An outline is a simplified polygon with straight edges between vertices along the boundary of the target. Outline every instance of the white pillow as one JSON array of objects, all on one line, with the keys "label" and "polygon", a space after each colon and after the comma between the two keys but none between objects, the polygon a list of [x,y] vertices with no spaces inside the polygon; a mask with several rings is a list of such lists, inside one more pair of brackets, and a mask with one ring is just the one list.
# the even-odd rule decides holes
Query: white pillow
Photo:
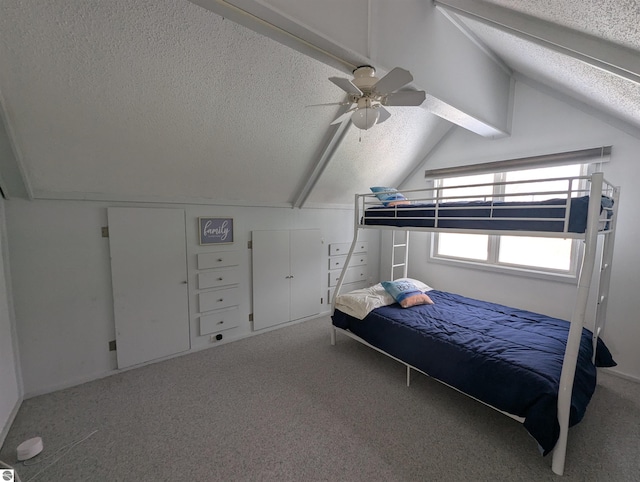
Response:
[{"label": "white pillow", "polygon": [[336,299],[335,308],[349,315],[361,320],[365,318],[369,312],[376,308],[393,304],[395,300],[384,288],[381,283],[375,285],[367,288],[355,290],[345,294],[339,295]]}]

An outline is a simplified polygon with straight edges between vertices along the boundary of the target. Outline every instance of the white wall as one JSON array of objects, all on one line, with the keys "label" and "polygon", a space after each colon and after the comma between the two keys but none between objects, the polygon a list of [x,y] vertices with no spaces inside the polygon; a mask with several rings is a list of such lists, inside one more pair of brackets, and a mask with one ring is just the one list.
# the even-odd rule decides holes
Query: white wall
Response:
[{"label": "white wall", "polygon": [[[640,351],[636,348],[640,337],[640,326],[637,315],[640,311],[639,282],[636,274],[640,263],[640,252],[637,248],[640,230],[637,220],[637,208],[640,204],[640,190],[633,184],[640,181],[640,139],[624,132],[574,106],[565,103],[522,82],[517,81],[512,133],[509,138],[494,140],[485,139],[458,128],[427,161],[425,168],[433,169],[441,167],[470,164],[609,145],[613,146],[611,160],[604,169],[606,179],[621,187],[620,206],[613,264],[607,322],[603,337],[619,365],[614,369],[620,373],[640,380]],[[412,238],[410,275],[421,279],[437,288],[535,311],[566,319],[570,318],[577,288],[573,285],[427,262],[427,235],[421,234]],[[424,187],[423,171],[406,185],[406,189]]]},{"label": "white wall", "polygon": [[[101,227],[107,225],[107,207],[125,204],[73,201],[36,201],[12,200],[7,203],[7,221],[13,281],[17,331],[26,397],[77,384],[112,372],[116,367],[115,352],[108,352],[108,341],[115,339],[110,272],[109,239],[101,237]],[[350,241],[353,233],[353,210],[319,209],[304,209],[191,205],[151,205],[147,206],[185,209],[190,316],[191,347],[195,350],[212,346],[208,336],[200,337],[198,327],[196,253],[211,251],[211,247],[198,246],[198,216],[234,217],[234,243],[218,249],[237,250],[242,253],[240,290],[242,294],[240,309],[243,325],[223,333],[225,342],[252,334],[248,316],[251,311],[251,251],[246,247],[253,230],[319,228],[323,234],[326,258],[329,243]],[[376,233],[368,233],[371,243],[369,274],[377,281],[378,238]],[[328,262],[324,260],[322,284],[326,286]],[[327,314],[330,308],[325,297],[325,307]],[[326,297],[326,290],[322,290],[321,295]]]},{"label": "white wall", "polygon": [[0,200],[0,446],[3,443],[10,426],[22,400],[22,394],[20,380],[20,372],[17,361],[15,348],[16,338],[14,331],[11,306],[7,280],[9,278],[8,259],[4,202]]}]

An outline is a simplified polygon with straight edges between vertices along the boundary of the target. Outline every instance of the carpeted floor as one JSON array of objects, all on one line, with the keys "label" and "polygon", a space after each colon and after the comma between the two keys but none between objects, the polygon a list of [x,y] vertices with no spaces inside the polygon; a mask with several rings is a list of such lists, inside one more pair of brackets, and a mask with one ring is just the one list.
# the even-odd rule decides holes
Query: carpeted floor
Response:
[{"label": "carpeted floor", "polygon": [[[25,401],[0,452],[0,460],[15,465],[23,481],[71,482],[76,481],[414,481],[527,481],[560,480],[550,471],[551,457],[540,457],[535,442],[520,424],[420,374],[414,374],[411,388],[406,388],[404,366],[340,334],[336,346],[329,345],[329,319],[325,317],[130,371]],[[597,481],[631,481],[640,480],[640,385],[600,372],[598,388],[582,423],[571,429],[564,480]],[[50,457],[39,464],[27,467],[16,463],[16,446],[34,435],[43,437],[45,450],[38,458]],[[85,440],[62,451],[55,451],[90,436]]]}]

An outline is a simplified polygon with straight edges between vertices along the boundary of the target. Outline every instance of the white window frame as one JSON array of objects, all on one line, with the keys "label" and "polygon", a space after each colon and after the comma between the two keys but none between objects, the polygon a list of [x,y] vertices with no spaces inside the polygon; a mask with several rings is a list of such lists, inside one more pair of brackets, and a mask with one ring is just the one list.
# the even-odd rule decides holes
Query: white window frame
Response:
[{"label": "white window frame", "polygon": [[[498,235],[488,234],[488,251],[487,260],[479,260],[461,257],[438,254],[439,232],[432,232],[430,238],[430,246],[428,252],[428,257],[430,262],[510,274],[571,283],[577,283],[578,276],[583,253],[583,239],[573,239],[571,245],[570,266],[568,270],[559,270],[548,268],[506,263],[499,261],[499,248],[501,237],[510,234]],[[507,173],[519,169],[510,169],[503,172],[494,172],[494,182],[505,181]],[[580,175],[584,175],[594,170],[587,164],[581,164]],[[503,191],[504,185],[498,184],[493,192],[499,196],[502,192],[495,191]],[[436,189],[442,178],[430,181]],[[528,168],[535,169],[532,165]]]}]

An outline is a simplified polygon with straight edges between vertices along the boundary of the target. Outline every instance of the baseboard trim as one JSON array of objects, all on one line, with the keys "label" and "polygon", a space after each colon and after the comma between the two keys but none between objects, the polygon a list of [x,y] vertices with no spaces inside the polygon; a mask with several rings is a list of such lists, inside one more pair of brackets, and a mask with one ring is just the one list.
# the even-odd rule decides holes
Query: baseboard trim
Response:
[{"label": "baseboard trim", "polygon": [[602,370],[606,372],[608,374],[610,374],[619,378],[625,379],[636,383],[640,383],[640,378],[635,376],[631,375],[609,368],[602,368]]},{"label": "baseboard trim", "polygon": [[256,331],[252,331],[238,336],[225,338],[214,345],[209,345],[191,349],[165,357],[153,360],[130,367],[110,370],[78,378],[33,391],[25,392],[24,400],[51,393],[69,388],[100,379],[152,364],[191,354],[204,350],[247,338],[260,335],[278,329],[319,318],[328,316],[331,311],[324,311],[310,317],[300,319],[286,322],[271,327]]}]

